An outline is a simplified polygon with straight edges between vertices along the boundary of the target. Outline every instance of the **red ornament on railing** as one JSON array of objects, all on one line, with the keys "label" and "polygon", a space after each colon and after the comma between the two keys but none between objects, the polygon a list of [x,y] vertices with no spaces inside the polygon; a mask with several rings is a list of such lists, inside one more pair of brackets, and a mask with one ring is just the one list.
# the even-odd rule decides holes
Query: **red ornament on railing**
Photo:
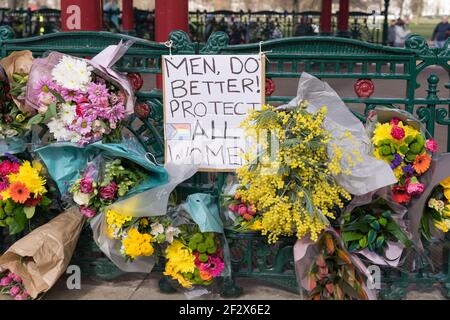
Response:
[{"label": "red ornament on railing", "polygon": [[270,78],[266,78],[265,85],[265,95],[267,96],[271,96],[274,92],[276,88],[274,81]]},{"label": "red ornament on railing", "polygon": [[148,117],[150,113],[150,107],[145,103],[139,103],[135,105],[135,113],[139,118],[144,119]]},{"label": "red ornament on railing", "polygon": [[128,73],[127,76],[131,83],[132,87],[134,91],[138,91],[142,88],[143,84],[143,80],[142,76],[138,73],[131,72],[133,73]]},{"label": "red ornament on railing", "polygon": [[368,98],[374,93],[375,87],[371,79],[358,79],[355,84],[354,87],[355,92],[359,98]]}]

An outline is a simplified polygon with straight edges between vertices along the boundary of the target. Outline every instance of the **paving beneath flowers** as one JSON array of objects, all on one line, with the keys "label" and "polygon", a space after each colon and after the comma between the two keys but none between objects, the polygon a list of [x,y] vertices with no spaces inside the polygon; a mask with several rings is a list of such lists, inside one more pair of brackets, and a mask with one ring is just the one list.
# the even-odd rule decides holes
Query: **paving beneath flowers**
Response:
[{"label": "paving beneath flowers", "polygon": [[[65,277],[61,278],[58,283],[42,298],[48,300],[151,300],[179,300],[190,299],[184,293],[180,292],[169,294],[160,293],[158,286],[158,281],[161,275],[155,274],[146,275],[144,274],[126,274],[113,280],[107,281],[100,281],[89,279],[83,279],[81,283],[81,289],[75,289],[71,290],[67,289]],[[244,294],[238,299],[247,300],[259,300],[263,299],[272,300],[301,300],[301,296],[256,280],[250,279],[237,279],[238,284],[244,288]],[[408,292],[406,299],[411,300],[444,300],[444,297],[438,288],[422,289],[417,289],[411,288]],[[224,299],[214,293],[194,298],[195,299]]]}]

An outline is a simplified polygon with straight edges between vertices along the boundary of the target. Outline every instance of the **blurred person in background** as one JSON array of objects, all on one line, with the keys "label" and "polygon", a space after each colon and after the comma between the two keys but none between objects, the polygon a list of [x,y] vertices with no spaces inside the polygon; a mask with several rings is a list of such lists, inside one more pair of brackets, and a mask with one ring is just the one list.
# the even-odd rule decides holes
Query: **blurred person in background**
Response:
[{"label": "blurred person in background", "polygon": [[405,22],[400,18],[399,18],[396,23],[395,28],[395,37],[394,46],[397,47],[403,47],[406,39],[410,33],[410,31],[406,29]]},{"label": "blurred person in background", "polygon": [[446,15],[447,16],[443,16],[442,21],[436,25],[432,35],[432,41],[435,42],[435,46],[438,48],[443,48],[445,43],[447,39],[450,35],[450,25],[448,21],[448,16]]},{"label": "blurred person in background", "polygon": [[390,46],[394,46],[396,34],[396,20],[391,20],[390,27],[389,25],[388,38],[388,43]]}]

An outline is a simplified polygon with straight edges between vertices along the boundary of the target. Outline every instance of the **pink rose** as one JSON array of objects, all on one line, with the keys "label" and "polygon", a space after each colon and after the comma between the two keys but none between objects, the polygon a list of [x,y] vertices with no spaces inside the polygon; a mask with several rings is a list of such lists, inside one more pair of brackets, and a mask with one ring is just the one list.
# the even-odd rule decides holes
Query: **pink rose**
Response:
[{"label": "pink rose", "polygon": [[15,296],[15,300],[27,300],[29,296],[30,295],[26,292],[21,293],[23,294],[19,294]]},{"label": "pink rose", "polygon": [[247,208],[244,204],[240,204],[242,205],[239,205],[238,212],[239,215],[243,215],[247,213]]},{"label": "pink rose", "polygon": [[0,280],[0,286],[7,286],[14,280],[8,276],[4,277]]},{"label": "pink rose", "polygon": [[94,190],[92,183],[93,182],[92,179],[85,177],[83,177],[80,182],[80,191],[84,193],[88,193],[88,194],[93,192]]},{"label": "pink rose", "polygon": [[228,206],[228,210],[233,212],[237,212],[238,210],[238,205],[236,204],[231,204]]},{"label": "pink rose", "polygon": [[247,213],[253,216],[254,214],[255,216],[255,211],[254,213],[252,206],[248,206],[247,211]]},{"label": "pink rose", "polygon": [[429,151],[434,153],[438,151],[438,145],[436,141],[433,139],[431,138],[426,141],[425,148]]},{"label": "pink rose", "polygon": [[19,286],[15,285],[17,286],[13,286],[10,290],[9,292],[11,296],[15,297],[18,293],[19,295],[20,290],[21,290]]},{"label": "pink rose", "polygon": [[99,191],[100,198],[107,200],[113,200],[115,197],[117,189],[117,185],[115,182],[111,182],[110,184],[104,187],[101,187]]},{"label": "pink rose", "polygon": [[80,208],[80,213],[88,218],[91,218],[95,216],[96,215],[96,211],[93,209],[88,207],[82,206]]},{"label": "pink rose", "polygon": [[19,283],[23,282],[22,281],[21,277],[16,274],[13,274],[13,277],[12,277],[14,281],[18,282]]},{"label": "pink rose", "polygon": [[399,140],[403,139],[405,135],[405,133],[404,129],[398,126],[393,126],[393,128],[391,130],[391,135],[394,139]]}]

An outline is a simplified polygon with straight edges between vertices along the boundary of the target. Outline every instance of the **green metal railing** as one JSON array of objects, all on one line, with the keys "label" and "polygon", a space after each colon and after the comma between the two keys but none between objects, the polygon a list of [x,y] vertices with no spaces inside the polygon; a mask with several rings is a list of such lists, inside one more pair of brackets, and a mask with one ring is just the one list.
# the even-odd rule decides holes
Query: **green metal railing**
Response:
[{"label": "green metal railing", "polygon": [[[404,48],[393,48],[350,39],[330,37],[298,37],[273,40],[260,44],[229,45],[228,35],[223,32],[213,33],[206,43],[195,43],[182,31],[171,32],[170,38],[173,42],[172,54],[240,54],[257,53],[261,50],[267,54],[266,76],[272,80],[289,78],[298,79],[302,72],[308,72],[322,79],[340,79],[354,85],[356,95],[341,97],[350,106],[363,106],[363,113],[354,112],[363,122],[368,112],[378,105],[395,105],[416,114],[425,124],[431,134],[435,134],[436,124],[445,126],[447,131],[447,150],[450,151],[449,114],[450,99],[448,92],[438,93],[438,81],[445,81],[444,89],[450,90],[450,78],[441,79],[431,72],[427,79],[427,96],[417,97],[417,90],[420,85],[418,78],[429,66],[441,67],[448,75],[450,71],[450,38],[443,49],[431,49],[422,37],[415,35],[409,37]],[[27,49],[32,50],[35,56],[41,56],[52,50],[85,57],[91,57],[109,45],[117,43],[120,39],[135,40],[134,44],[117,65],[121,71],[155,75],[161,73],[161,56],[169,53],[168,48],[161,44],[124,35],[105,32],[76,32],[52,34],[26,39],[12,39],[13,33],[8,28],[0,27],[0,56],[5,57],[13,51]],[[253,234],[228,233],[232,257],[233,275],[252,277],[272,282],[293,290],[297,290],[292,257],[292,246],[295,239],[289,238],[282,239],[276,246],[269,246],[263,237]],[[161,91],[153,89],[137,92],[138,103],[145,103],[149,109],[148,116],[139,118],[135,114],[129,121],[128,128],[136,135],[141,143],[161,161],[163,154],[162,98]],[[407,273],[396,270],[386,270],[384,279],[387,287],[383,292],[385,298],[402,298],[409,283],[432,285],[437,282],[442,283],[450,297],[450,274],[448,268],[448,240],[438,272],[432,272],[424,267],[416,273]],[[81,241],[75,258],[84,268],[104,277],[112,277],[120,272],[98,252],[87,230]],[[182,195],[194,192],[210,192],[218,196],[226,174],[210,174],[202,173],[196,175],[180,188]],[[391,89],[399,94],[396,98],[372,97],[376,80],[392,81]],[[223,295],[232,296],[240,293],[232,279],[225,279]],[[282,103],[290,100],[292,96],[275,95],[266,96],[268,103]],[[395,91],[399,81],[406,87],[403,93]]]}]

